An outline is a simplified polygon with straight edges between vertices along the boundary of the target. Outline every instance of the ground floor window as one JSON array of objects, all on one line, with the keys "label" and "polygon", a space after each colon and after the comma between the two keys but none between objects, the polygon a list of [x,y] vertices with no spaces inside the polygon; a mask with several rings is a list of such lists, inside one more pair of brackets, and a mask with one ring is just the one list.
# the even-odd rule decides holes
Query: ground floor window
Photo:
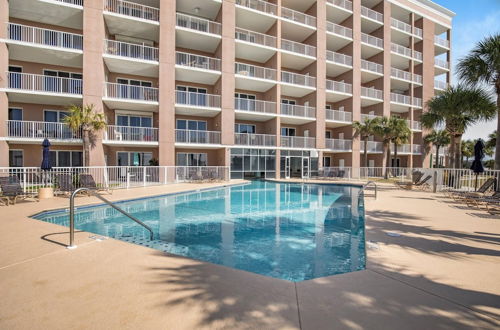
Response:
[{"label": "ground floor window", "polygon": [[79,167],[83,166],[83,152],[79,151],[73,151],[52,150],[50,153],[50,162],[52,167]]},{"label": "ground floor window", "polygon": [[331,157],[327,156],[323,157],[323,167],[331,167]]},{"label": "ground floor window", "polygon": [[276,165],[276,154],[275,150],[261,149],[251,149],[235,148],[231,150],[231,178],[235,179],[247,177],[256,177],[275,178]]},{"label": "ground floor window", "polygon": [[23,151],[21,150],[9,150],[9,167],[23,167]]},{"label": "ground floor window", "polygon": [[177,153],[176,161],[176,165],[179,166],[207,166],[207,154],[205,153]]},{"label": "ground floor window", "polygon": [[118,152],[117,155],[117,162],[118,166],[150,166],[150,161],[151,161],[153,157],[151,152]]}]

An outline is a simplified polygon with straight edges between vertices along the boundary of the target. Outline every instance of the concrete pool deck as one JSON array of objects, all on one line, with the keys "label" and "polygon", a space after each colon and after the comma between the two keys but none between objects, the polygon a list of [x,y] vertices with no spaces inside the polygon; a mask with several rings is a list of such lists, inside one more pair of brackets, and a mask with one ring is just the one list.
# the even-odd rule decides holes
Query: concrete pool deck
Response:
[{"label": "concrete pool deck", "polygon": [[[390,185],[379,185],[379,199],[366,198],[367,270],[294,283],[207,263],[165,254],[158,251],[111,239],[97,241],[90,238],[91,234],[79,231],[76,236],[77,250],[67,250],[68,228],[30,219],[29,215],[48,209],[67,207],[68,198],[56,198],[39,202],[19,202],[16,206],[0,207],[0,329],[152,329],[457,329],[492,329],[500,327],[500,221],[484,212],[454,204],[438,195],[426,192],[399,190]],[[217,186],[217,184],[179,184],[117,191],[104,197],[117,200]],[[77,205],[97,202],[93,197],[80,197]]]}]

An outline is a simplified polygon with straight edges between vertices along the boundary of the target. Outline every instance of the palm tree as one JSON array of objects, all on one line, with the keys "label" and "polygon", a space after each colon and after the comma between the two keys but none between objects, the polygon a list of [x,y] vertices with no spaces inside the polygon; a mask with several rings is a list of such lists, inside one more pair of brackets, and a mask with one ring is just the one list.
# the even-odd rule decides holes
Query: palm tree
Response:
[{"label": "palm tree", "polygon": [[470,87],[461,84],[449,87],[444,91],[433,97],[426,104],[427,110],[421,117],[422,125],[426,128],[431,129],[437,126],[444,126],[445,130],[449,133],[451,138],[450,151],[450,165],[455,168],[461,168],[461,147],[460,147],[462,136],[467,128],[473,124],[483,120],[490,120],[496,115],[496,106],[489,95],[484,89],[477,87]]},{"label": "palm tree", "polygon": [[79,106],[73,105],[68,108],[70,114],[64,118],[64,122],[75,132],[82,132],[83,142],[83,162],[84,166],[89,166],[89,160],[90,150],[95,144],[95,134],[106,127],[106,119],[103,113],[97,113],[94,109],[94,105]]},{"label": "palm tree", "polygon": [[494,148],[496,147],[497,135],[497,130],[496,130],[488,135],[488,139],[485,144],[486,147],[490,148]]},{"label": "palm tree", "polygon": [[364,159],[364,167],[368,167],[367,146],[368,142],[368,138],[374,134],[375,133],[374,129],[376,124],[376,120],[375,122],[374,119],[366,119],[362,122],[356,121],[353,122],[353,127],[355,130],[355,136],[360,136],[361,140],[364,141],[364,153],[363,151]]},{"label": "palm tree", "polygon": [[[475,86],[482,84],[486,84],[493,87],[497,95],[496,106],[497,115],[500,116],[500,32],[477,43],[470,53],[459,61],[457,68],[459,77],[468,83]],[[495,154],[495,169],[500,169],[500,139],[496,139]],[[500,117],[497,117],[497,135],[500,131]]]},{"label": "palm tree", "polygon": [[462,159],[461,157],[462,161],[464,156],[466,158],[465,162],[465,166],[467,166],[470,157],[471,158],[474,154],[474,146],[476,142],[475,140],[466,140],[462,142],[461,147]]},{"label": "palm tree", "polygon": [[411,135],[411,131],[406,120],[401,118],[395,117],[391,117],[390,121],[393,130],[392,134],[393,136],[391,141],[394,145],[394,155],[395,163],[397,166],[397,152],[398,146],[403,144],[408,143]]},{"label": "palm tree", "polygon": [[427,143],[431,143],[436,147],[436,151],[435,168],[439,167],[439,151],[440,147],[450,144],[450,136],[446,130],[433,130],[430,134],[425,137],[424,140]]}]

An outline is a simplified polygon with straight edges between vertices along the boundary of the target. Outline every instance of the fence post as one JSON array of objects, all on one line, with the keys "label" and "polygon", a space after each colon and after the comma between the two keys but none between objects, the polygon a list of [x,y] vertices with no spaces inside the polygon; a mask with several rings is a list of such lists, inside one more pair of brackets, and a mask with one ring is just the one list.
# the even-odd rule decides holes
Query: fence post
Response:
[{"label": "fence post", "polygon": [[147,168],[145,167],[143,167],[143,186],[146,186],[146,184],[147,174],[146,176]]},{"label": "fence post", "polygon": [[126,188],[129,189],[130,187],[130,174],[128,166],[126,170],[127,171],[126,174]]},{"label": "fence post", "polygon": [[433,180],[433,193],[436,193],[437,191],[437,171],[434,171]]}]

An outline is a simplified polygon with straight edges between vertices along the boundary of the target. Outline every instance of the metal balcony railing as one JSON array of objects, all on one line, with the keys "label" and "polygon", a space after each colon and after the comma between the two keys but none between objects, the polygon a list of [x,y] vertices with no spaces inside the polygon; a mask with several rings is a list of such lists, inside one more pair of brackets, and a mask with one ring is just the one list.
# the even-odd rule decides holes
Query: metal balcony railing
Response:
[{"label": "metal balcony railing", "polygon": [[415,154],[422,154],[423,150],[422,146],[421,145],[413,144],[412,147],[412,153]]},{"label": "metal balcony railing", "polygon": [[76,50],[83,50],[83,37],[82,35],[35,27],[12,23],[7,23],[7,36],[9,40],[22,42],[45,46]]},{"label": "metal balcony railing", "polygon": [[220,95],[201,93],[182,91],[176,91],[176,105],[185,105],[198,107],[215,108],[221,108],[221,99]]},{"label": "metal balcony railing", "polygon": [[381,116],[374,115],[368,114],[361,114],[361,115],[360,119],[361,118],[360,122],[364,122],[365,120],[369,119],[373,120],[371,119],[381,118]]},{"label": "metal balcony railing", "polygon": [[411,105],[411,100],[410,96],[394,93],[391,92],[390,97],[391,95],[391,102],[399,103],[407,105]]},{"label": "metal balcony railing", "polygon": [[361,69],[377,73],[382,74],[383,74],[383,65],[373,62],[362,59],[361,62]]},{"label": "metal balcony railing", "polygon": [[448,83],[444,81],[436,80],[435,79],[434,85],[436,89],[441,89],[443,90],[447,88],[448,87]]},{"label": "metal balcony railing", "polygon": [[[372,141],[367,141],[367,152],[372,153],[376,153],[383,152],[383,144],[382,142]],[[360,146],[360,150],[363,154],[364,151],[364,147],[365,143],[364,141],[361,141]]]},{"label": "metal balcony railing", "polygon": [[362,85],[361,90],[361,96],[377,99],[382,100],[383,98],[383,92],[384,91],[373,88],[363,87]]},{"label": "metal balcony railing", "polygon": [[176,52],[176,65],[184,66],[187,67],[196,68],[215,71],[221,71],[221,61],[220,59],[204,56],[187,53],[181,52]]},{"label": "metal balcony railing", "polygon": [[411,49],[395,43],[392,43],[391,46],[391,51],[404,56],[411,57],[412,57],[412,53]]},{"label": "metal balcony railing", "polygon": [[316,78],[308,75],[304,75],[290,72],[282,71],[281,74],[281,81],[285,83],[287,83],[309,87],[315,87],[316,83]]},{"label": "metal balcony railing", "polygon": [[105,3],[104,11],[136,18],[141,19],[152,21],[159,22],[159,9],[157,8],[144,5],[132,2],[120,0],[106,0]]},{"label": "metal balcony railing", "polygon": [[105,132],[104,140],[113,141],[141,142],[158,142],[158,128],[144,127],[123,126],[113,125],[107,125]]},{"label": "metal balcony railing", "polygon": [[434,41],[434,43],[438,45],[443,47],[448,48],[450,47],[450,44],[448,40],[440,37],[439,36],[435,36]]},{"label": "metal balcony railing", "polygon": [[413,97],[412,101],[412,105],[418,107],[422,107],[422,99],[417,97]]},{"label": "metal balcony railing", "polygon": [[325,116],[326,120],[336,121],[343,122],[352,122],[352,113],[350,112],[336,110],[326,109]]},{"label": "metal balcony railing", "polygon": [[352,2],[348,0],[327,0],[327,3],[329,3],[336,6],[346,9],[350,11],[352,11]]},{"label": "metal balcony railing", "polygon": [[352,33],[352,29],[330,22],[327,21],[326,30],[331,33],[342,36],[342,37],[351,38],[351,40],[353,35]]},{"label": "metal balcony railing", "polygon": [[117,41],[113,40],[104,40],[104,53],[110,55],[142,60],[153,61],[158,61],[159,57],[159,49],[154,47]]},{"label": "metal balcony railing", "polygon": [[339,64],[348,66],[352,66],[352,56],[347,55],[327,50],[326,53],[326,60],[332,62]]},{"label": "metal balcony railing", "polygon": [[316,55],[316,47],[296,42],[288,40],[282,39],[281,44],[281,49],[287,51],[304,55],[309,56],[315,57]]},{"label": "metal balcony railing", "polygon": [[402,21],[398,20],[394,18],[391,18],[391,26],[397,29],[398,30],[411,34],[412,34],[412,26],[409,24]]},{"label": "metal balcony railing", "polygon": [[8,80],[8,88],[17,90],[37,92],[43,92],[51,94],[66,94],[81,95],[83,90],[83,83],[82,79],[66,78],[49,76],[25,73],[7,72]]},{"label": "metal balcony railing", "polygon": [[81,140],[82,136],[81,131],[72,131],[69,126],[64,123],[58,122],[48,122],[30,121],[6,120],[7,128],[7,136],[12,138],[41,139],[48,138],[58,140]]},{"label": "metal balcony railing", "polygon": [[218,35],[221,35],[222,28],[220,23],[201,18],[194,16],[184,14],[180,13],[176,13],[176,19],[177,23],[175,24],[179,27],[185,28],[201,32]]},{"label": "metal balcony railing", "polygon": [[437,58],[435,58],[435,66],[446,69],[449,69],[449,63],[448,61]]},{"label": "metal balcony railing", "polygon": [[422,82],[422,76],[417,74],[413,74],[409,72],[392,67],[391,70],[391,77],[408,81],[410,81],[421,84]]},{"label": "metal balcony railing", "polygon": [[412,130],[414,130],[418,131],[422,130],[422,127],[421,122],[417,121],[407,120],[408,127]]},{"label": "metal balcony railing", "polygon": [[326,89],[327,91],[331,91],[343,93],[352,94],[352,85],[347,83],[339,82],[327,79],[326,82]]},{"label": "metal balcony railing", "polygon": [[119,99],[134,101],[154,102],[158,102],[158,88],[130,85],[106,82],[104,88],[104,98]]},{"label": "metal balcony railing", "polygon": [[235,28],[235,39],[241,41],[257,44],[270,47],[276,47],[277,43],[276,41],[276,37],[256,32],[239,28]]},{"label": "metal balcony railing", "polygon": [[380,48],[383,48],[383,39],[373,36],[370,35],[365,33],[361,33],[361,42],[367,44]]},{"label": "metal balcony railing", "polygon": [[55,1],[68,4],[73,5],[79,6],[83,6],[83,0],[55,0]]},{"label": "metal balcony railing", "polygon": [[275,15],[277,14],[277,7],[276,5],[266,1],[258,0],[236,0],[235,4],[255,10],[263,12],[268,14]]},{"label": "metal balcony railing", "polygon": [[277,70],[264,67],[256,66],[248,64],[236,62],[235,65],[235,74],[249,77],[262,79],[273,80],[275,81],[277,78]]},{"label": "metal balcony railing", "polygon": [[316,140],[314,137],[310,137],[288,136],[282,136],[281,139],[281,147],[290,148],[315,148],[316,146]]},{"label": "metal balcony railing", "polygon": [[190,130],[180,129],[175,129],[175,140],[177,143],[198,144],[221,144],[221,133],[217,131]]},{"label": "metal balcony railing", "polygon": [[306,25],[314,27],[316,26],[316,18],[310,15],[305,14],[301,12],[297,11],[284,7],[282,7],[281,13],[281,17],[286,19]]},{"label": "metal balcony railing", "polygon": [[381,23],[383,23],[383,14],[369,8],[362,6],[361,7],[361,16],[363,16],[372,19]]},{"label": "metal balcony railing", "polygon": [[235,133],[235,145],[256,146],[265,146],[272,147],[276,146],[276,135],[262,134],[237,133]]},{"label": "metal balcony railing", "polygon": [[352,140],[340,139],[326,139],[325,142],[325,147],[328,149],[335,151],[351,151],[352,149]]},{"label": "metal balcony railing", "polygon": [[285,104],[281,104],[280,107],[280,112],[282,115],[293,116],[311,118],[315,118],[315,108],[313,107],[297,105]]},{"label": "metal balcony railing", "polygon": [[247,111],[263,113],[276,114],[276,103],[268,101],[256,100],[240,98],[235,98],[235,110],[243,111]]}]

